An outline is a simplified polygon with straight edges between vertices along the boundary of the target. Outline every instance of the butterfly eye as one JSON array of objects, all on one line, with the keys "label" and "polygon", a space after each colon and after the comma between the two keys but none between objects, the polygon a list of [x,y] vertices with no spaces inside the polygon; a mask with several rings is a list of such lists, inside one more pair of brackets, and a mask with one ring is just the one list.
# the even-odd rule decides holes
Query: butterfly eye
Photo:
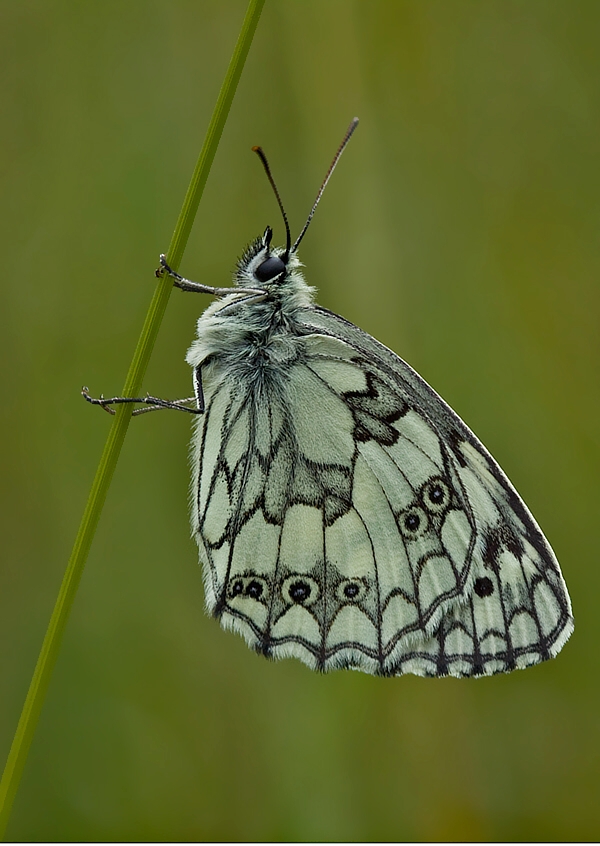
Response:
[{"label": "butterfly eye", "polygon": [[284,599],[294,604],[305,605],[312,605],[318,598],[320,593],[318,584],[313,578],[304,575],[300,576],[296,575],[287,578],[283,583],[282,588],[282,592]]},{"label": "butterfly eye", "polygon": [[261,282],[267,282],[281,274],[285,269],[285,265],[281,258],[277,256],[269,256],[255,269],[254,274],[257,279]]}]

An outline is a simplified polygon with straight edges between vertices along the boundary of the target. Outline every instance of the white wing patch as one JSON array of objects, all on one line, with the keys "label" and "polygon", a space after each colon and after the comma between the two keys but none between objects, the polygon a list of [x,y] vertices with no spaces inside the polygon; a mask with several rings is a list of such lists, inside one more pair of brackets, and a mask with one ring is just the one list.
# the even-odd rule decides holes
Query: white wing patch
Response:
[{"label": "white wing patch", "polygon": [[205,565],[207,607],[226,626],[240,632],[257,651],[274,658],[294,656],[316,669],[353,668],[384,675],[486,675],[536,663],[557,653],[573,630],[570,603],[555,557],[533,518],[493,459],[461,421],[404,362],[352,325],[319,309],[307,309],[307,325],[297,339],[296,354],[255,373],[252,382],[205,376],[206,413],[198,422],[194,448],[194,528]]}]

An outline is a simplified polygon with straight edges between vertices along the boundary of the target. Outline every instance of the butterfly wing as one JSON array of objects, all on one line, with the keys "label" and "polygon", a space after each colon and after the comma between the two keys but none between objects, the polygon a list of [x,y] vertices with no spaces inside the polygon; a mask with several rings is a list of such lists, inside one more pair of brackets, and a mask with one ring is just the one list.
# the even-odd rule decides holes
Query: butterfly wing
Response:
[{"label": "butterfly wing", "polygon": [[194,527],[204,561],[207,605],[223,624],[240,632],[256,650],[273,657],[296,656],[315,669],[351,667],[378,674],[481,675],[526,666],[557,654],[572,630],[570,603],[555,557],[537,525],[497,464],[461,420],[405,362],[358,328],[322,308],[306,309],[295,351],[282,367],[266,369],[258,380],[206,379],[207,410],[196,431]]}]

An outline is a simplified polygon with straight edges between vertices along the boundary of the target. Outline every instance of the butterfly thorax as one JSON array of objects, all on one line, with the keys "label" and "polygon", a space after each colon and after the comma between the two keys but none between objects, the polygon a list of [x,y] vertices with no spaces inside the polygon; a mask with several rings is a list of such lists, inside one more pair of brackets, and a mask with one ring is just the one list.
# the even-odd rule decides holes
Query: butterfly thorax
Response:
[{"label": "butterfly thorax", "polygon": [[[210,363],[211,367],[232,377],[238,376],[243,379],[259,370],[283,367],[297,356],[303,330],[301,316],[313,303],[314,289],[306,284],[296,254],[289,257],[285,274],[272,282],[258,283],[252,269],[265,257],[260,252],[256,255],[240,262],[234,280],[237,287],[260,289],[265,292],[264,298],[249,296],[232,288],[231,293],[210,304],[198,320],[196,338],[188,351],[186,360],[193,367]],[[284,250],[273,250],[271,255],[281,255]]]}]

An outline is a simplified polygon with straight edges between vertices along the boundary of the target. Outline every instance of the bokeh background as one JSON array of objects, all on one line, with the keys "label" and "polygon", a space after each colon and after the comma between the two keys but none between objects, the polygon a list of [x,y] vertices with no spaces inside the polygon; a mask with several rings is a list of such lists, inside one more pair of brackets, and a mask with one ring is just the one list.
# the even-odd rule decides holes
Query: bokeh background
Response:
[{"label": "bokeh background", "polygon": [[[362,118],[302,246],[301,256],[322,304],[345,315],[404,356],[458,410],[502,464],[533,511],[557,552],[573,599],[577,630],[557,660],[524,672],[481,680],[376,679],[352,672],[318,676],[297,662],[268,663],[205,616],[196,548],[189,538],[187,454],[190,422],[183,414],[149,415],[131,426],[71,617],[7,834],[17,840],[596,840],[600,835],[600,743],[598,496],[600,197],[600,5],[594,0],[267,0],[181,268],[195,280],[227,285],[237,255],[269,222],[283,238],[276,204],[251,146],[260,142],[270,157],[295,233],[299,231],[327,166],[352,115]],[[2,550],[0,604],[0,754],[4,761],[111,419],[78,396],[83,383],[96,393],[119,393],[154,285],[153,268],[168,243],[245,10],[245,0],[138,0],[93,2],[0,2],[1,61],[2,402]],[[183,358],[206,299],[174,291],[144,387],[167,398],[190,394],[190,374]]]}]

